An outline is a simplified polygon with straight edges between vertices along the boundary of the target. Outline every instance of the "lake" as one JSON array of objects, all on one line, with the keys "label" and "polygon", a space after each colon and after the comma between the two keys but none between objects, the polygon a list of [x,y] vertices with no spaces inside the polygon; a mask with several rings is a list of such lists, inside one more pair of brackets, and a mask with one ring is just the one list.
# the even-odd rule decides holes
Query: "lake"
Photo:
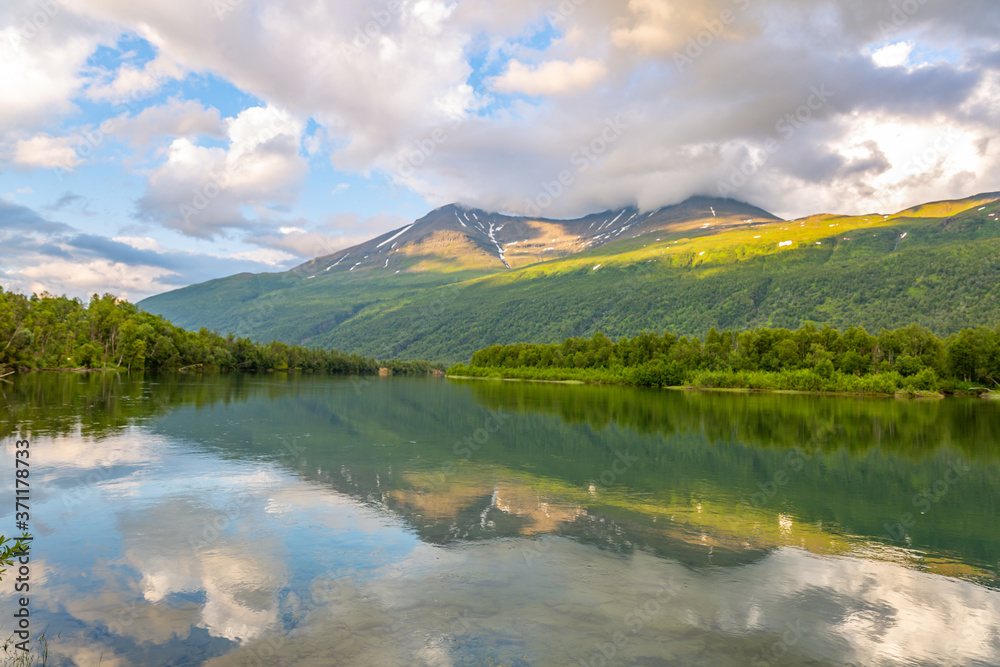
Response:
[{"label": "lake", "polygon": [[[933,401],[695,392],[483,381],[269,375],[116,377],[111,375],[35,374],[2,384],[3,534],[14,533],[14,451],[17,438],[30,438],[31,525],[30,602],[32,644],[44,629],[51,665],[575,665],[1000,665],[1000,402],[975,399]],[[0,629],[6,638],[14,629],[14,569],[3,575]]]}]

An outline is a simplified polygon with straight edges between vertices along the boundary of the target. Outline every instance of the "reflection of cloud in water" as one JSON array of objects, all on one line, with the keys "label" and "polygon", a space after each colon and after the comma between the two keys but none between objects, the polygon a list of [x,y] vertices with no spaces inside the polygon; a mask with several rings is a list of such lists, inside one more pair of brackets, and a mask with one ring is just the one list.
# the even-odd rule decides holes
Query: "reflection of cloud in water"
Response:
[{"label": "reflection of cloud in water", "polygon": [[[64,436],[56,436],[44,439],[44,451],[41,463],[47,471],[54,470],[62,474],[85,471],[113,466],[147,464],[162,458],[162,449],[168,442],[138,427],[130,427],[122,430],[120,434],[110,438],[95,439],[83,435],[78,425],[74,433]],[[9,444],[6,449],[13,451],[13,444]]]},{"label": "reflection of cloud in water", "polygon": [[254,638],[278,622],[278,608],[277,593],[282,586],[280,564],[248,555],[254,551],[251,542],[240,545],[228,545],[222,550],[202,554],[200,560],[203,586],[206,593],[206,601],[203,611],[204,624],[212,635],[225,637],[232,640],[244,640]]},{"label": "reflection of cloud in water", "polygon": [[[142,602],[135,578],[122,576],[121,562],[104,562],[87,571],[87,580],[99,583],[99,589],[94,592],[80,592],[76,571],[65,573],[72,576],[52,577],[61,583],[50,582],[33,590],[32,605],[37,609],[43,608],[51,615],[63,613],[88,626],[108,629],[112,636],[99,633],[88,638],[75,633],[63,632],[54,640],[50,630],[49,651],[49,664],[73,664],[83,666],[97,665],[114,667],[132,665],[134,660],[116,653],[129,645],[160,645],[187,636],[200,614],[200,606],[192,603],[180,607]],[[118,636],[126,638],[123,642]]]},{"label": "reflection of cloud in water", "polygon": [[[125,664],[128,646],[181,644],[192,630],[243,643],[233,653],[209,662],[217,666],[244,664],[248,657],[271,655],[261,664],[328,665],[576,664],[597,654],[619,631],[627,641],[614,648],[618,663],[748,665],[761,655],[772,664],[945,664],[1000,664],[1000,593],[970,583],[921,572],[912,551],[855,547],[860,558],[821,558],[796,549],[777,549],[745,566],[691,568],[641,552],[626,557],[567,539],[487,539],[445,548],[424,545],[384,512],[315,483],[304,482],[264,465],[150,451],[162,444],[147,434],[90,442],[65,440],[54,451],[55,476],[73,481],[88,473],[73,457],[95,466],[117,466],[129,474],[102,481],[94,499],[101,512],[116,518],[122,544],[116,560],[103,560],[87,573],[91,589],[69,582],[62,562],[38,599],[50,611],[57,607],[90,627],[106,625],[121,606],[135,604],[135,617],[119,632],[126,640],[104,651],[103,664]],[[392,489],[381,501],[420,517],[447,523],[476,503],[518,518],[522,534],[552,531],[587,514],[581,507],[514,482],[465,483],[453,478],[448,488],[433,495],[420,489]],[[289,527],[323,566],[354,568],[365,572],[347,576],[335,570],[319,577],[285,550],[282,529]],[[58,649],[81,664],[96,664],[100,656],[73,637]],[[791,624],[800,623],[803,636],[780,657],[767,654]],[[778,530],[794,535],[800,527],[791,514],[777,516]],[[150,461],[158,461],[153,479],[138,479],[127,470],[130,463],[150,471]],[[677,593],[668,599],[657,597],[659,582],[674,581]],[[636,609],[657,607],[633,634]],[[323,553],[317,535],[338,550]],[[281,621],[287,613],[295,621],[290,632]],[[137,497],[122,505],[118,499],[134,490]]]},{"label": "reflection of cloud in water", "polygon": [[311,526],[334,534],[349,531],[355,531],[371,535],[385,532],[386,522],[385,515],[372,507],[361,505],[356,499],[315,483],[302,483],[297,481],[295,485],[283,484],[270,490],[266,512],[279,519],[286,517],[294,518],[307,517]]},{"label": "reflection of cloud in water", "polygon": [[[58,437],[44,443],[46,459],[32,474],[50,490],[49,503],[66,516],[66,539],[79,532],[85,553],[96,546],[92,526],[115,527],[107,536],[117,548],[93,558],[82,581],[71,559],[57,562],[55,582],[46,582],[47,569],[41,559],[33,560],[33,581],[46,584],[33,598],[34,606],[75,620],[59,620],[63,627],[86,627],[94,630],[65,632],[51,653],[73,664],[133,664],[138,652],[153,662],[184,648],[189,641],[196,656],[205,640],[195,636],[207,632],[216,648],[228,641],[244,642],[281,627],[280,597],[288,588],[289,575],[282,530],[304,517],[318,534],[362,533],[383,547],[395,541],[407,552],[416,539],[386,525],[385,514],[321,486],[296,480],[269,464],[226,461],[223,465],[209,457],[181,451],[147,433],[135,438],[128,434],[97,441]],[[65,507],[59,493],[75,501]]]},{"label": "reflection of cloud in water", "polygon": [[[775,665],[822,664],[900,665],[905,664],[997,664],[1000,658],[1000,593],[967,582],[915,571],[892,563],[839,557],[817,557],[796,549],[779,549],[761,562],[742,567],[693,569],[643,553],[624,558],[564,539],[552,538],[542,542],[517,539],[475,543],[458,548],[420,547],[407,559],[368,582],[342,578],[329,583],[326,600],[313,608],[294,636],[285,638],[271,665],[415,665],[506,664],[575,664],[597,654],[620,631],[626,641],[615,649],[618,662],[746,665],[760,659]],[[237,664],[264,644],[253,643],[209,663],[218,667]],[[635,633],[636,611],[645,608],[647,617]],[[672,582],[674,594],[659,594],[661,582]],[[796,640],[790,645],[777,645],[783,634]],[[802,636],[789,633],[789,627],[798,628]],[[533,550],[529,564],[524,548]]]},{"label": "reflection of cloud in water", "polygon": [[[278,545],[272,541],[265,548],[261,543],[259,534],[251,537],[248,516],[258,515],[266,498],[251,496],[231,507],[206,508],[194,497],[180,496],[165,499],[153,506],[123,517],[120,528],[125,540],[126,561],[142,574],[141,586],[143,598],[150,603],[162,602],[172,595],[204,592],[205,600],[199,625],[208,629],[211,635],[232,640],[245,640],[259,635],[278,621],[277,591],[283,586],[285,567]],[[249,477],[233,488],[244,488],[254,480]]]},{"label": "reflection of cloud in water", "polygon": [[62,640],[56,645],[50,644],[50,658],[62,658],[69,661],[69,664],[81,666],[86,665],[100,665],[100,667],[130,667],[130,661],[126,658],[114,655],[112,651],[103,646],[96,644],[86,644],[73,639]]},{"label": "reflection of cloud in water", "polygon": [[748,579],[742,583],[748,595],[755,595],[765,609],[787,605],[792,613],[811,620],[816,632],[828,632],[841,638],[852,651],[844,658],[871,664],[908,664],[911,660],[923,664],[967,665],[976,663],[995,664],[1000,660],[1000,593],[968,582],[925,573],[886,562],[848,558],[819,558],[784,548],[751,570],[758,571],[759,582]]}]

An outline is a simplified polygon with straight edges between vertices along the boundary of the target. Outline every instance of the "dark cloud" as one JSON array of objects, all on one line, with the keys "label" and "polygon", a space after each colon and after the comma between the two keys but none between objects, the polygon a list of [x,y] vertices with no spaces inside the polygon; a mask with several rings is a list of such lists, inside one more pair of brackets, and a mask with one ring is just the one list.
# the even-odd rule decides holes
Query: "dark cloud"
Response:
[{"label": "dark cloud", "polygon": [[130,265],[152,266],[172,270],[190,268],[190,261],[184,261],[175,253],[162,253],[151,250],[138,249],[130,245],[104,237],[90,234],[80,234],[66,241],[68,245],[81,250],[87,251],[88,254],[119,263]]},{"label": "dark cloud", "polygon": [[48,233],[55,233],[71,231],[71,227],[62,223],[54,222],[45,219],[29,208],[0,199],[0,229],[25,229]]},{"label": "dark cloud", "polygon": [[46,242],[31,246],[33,250],[38,253],[53,258],[58,258],[68,260],[72,260],[75,258],[71,254],[61,247],[54,244]]},{"label": "dark cloud", "polygon": [[[51,245],[41,243],[35,236],[19,233],[9,233],[0,236],[0,242],[9,262],[14,255],[20,255],[30,252],[38,252],[38,249],[44,245]],[[59,250],[53,246],[52,250]]]},{"label": "dark cloud", "polygon": [[999,49],[977,54],[977,62],[980,67],[995,69],[1000,69],[1000,49]]},{"label": "dark cloud", "polygon": [[865,158],[853,160],[845,163],[840,171],[837,175],[842,178],[860,175],[877,175],[887,171],[892,167],[885,155],[876,148],[871,155]]},{"label": "dark cloud", "polygon": [[911,71],[904,67],[875,68],[866,60],[857,60],[842,68],[836,82],[838,94],[833,101],[834,108],[842,112],[872,110],[887,111],[922,118],[929,118],[937,114],[953,114],[965,104],[981,83],[983,74],[979,71],[961,70],[954,64],[940,63],[917,68]]}]

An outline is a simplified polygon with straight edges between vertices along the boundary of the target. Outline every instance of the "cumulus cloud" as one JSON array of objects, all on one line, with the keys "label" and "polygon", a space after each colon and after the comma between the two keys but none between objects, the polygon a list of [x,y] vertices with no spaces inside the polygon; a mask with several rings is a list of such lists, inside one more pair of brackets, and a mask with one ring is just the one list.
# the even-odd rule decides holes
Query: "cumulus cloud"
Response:
[{"label": "cumulus cloud", "polygon": [[272,203],[285,203],[293,201],[307,169],[305,159],[298,154],[304,124],[286,111],[270,106],[249,108],[227,121],[228,149],[202,146],[186,138],[174,139],[167,151],[167,160],[149,176],[146,193],[138,202],[139,218],[157,222],[192,237],[211,238],[231,229],[247,229],[255,224],[244,212],[244,207],[261,209]]},{"label": "cumulus cloud", "polygon": [[19,130],[36,130],[62,115],[71,112],[75,107],[73,99],[87,81],[83,72],[87,59],[101,41],[100,35],[95,34],[92,27],[78,25],[63,11],[50,18],[46,13],[44,23],[33,18],[39,7],[33,2],[13,0],[0,9],[0,77],[6,93],[0,98],[0,132]]},{"label": "cumulus cloud", "polygon": [[126,27],[149,41],[167,61],[186,71],[212,72],[248,92],[299,115],[314,115],[344,147],[337,155],[338,162],[362,170],[370,168],[374,158],[421,132],[426,124],[446,119],[449,113],[464,112],[460,105],[468,102],[467,79],[471,71],[464,49],[473,37],[452,19],[456,5],[438,0],[405,1],[397,12],[359,0],[313,3],[308,10],[259,0],[225,4],[219,12],[199,0],[179,0],[168,4],[131,3],[120,0],[89,0],[79,6],[84,15]]},{"label": "cumulus cloud", "polygon": [[64,293],[79,296],[108,291],[113,285],[115,295],[134,300],[137,295],[146,295],[162,291],[162,281],[165,276],[164,271],[156,267],[139,266],[99,259],[84,261],[74,258],[67,260],[52,257],[44,263],[25,267],[18,272],[18,282],[25,286],[27,292],[40,293],[44,291],[60,294]]},{"label": "cumulus cloud", "polygon": [[192,100],[184,101],[174,99],[165,104],[147,107],[134,116],[125,116],[114,120],[114,132],[138,145],[145,146],[162,137],[192,137],[204,135],[216,138],[226,137],[226,128],[217,109],[205,107],[198,102]]},{"label": "cumulus cloud", "polygon": [[78,165],[80,161],[75,146],[79,141],[71,137],[53,137],[46,134],[41,134],[28,139],[21,140],[16,142],[11,159],[16,164],[27,167],[54,168],[72,169]]},{"label": "cumulus cloud", "polygon": [[110,101],[118,104],[129,103],[150,96],[162,87],[169,80],[183,77],[184,73],[183,69],[169,59],[161,56],[149,61],[140,67],[128,63],[124,64],[115,72],[102,72],[100,76],[90,82],[86,92],[88,98],[95,101]]}]

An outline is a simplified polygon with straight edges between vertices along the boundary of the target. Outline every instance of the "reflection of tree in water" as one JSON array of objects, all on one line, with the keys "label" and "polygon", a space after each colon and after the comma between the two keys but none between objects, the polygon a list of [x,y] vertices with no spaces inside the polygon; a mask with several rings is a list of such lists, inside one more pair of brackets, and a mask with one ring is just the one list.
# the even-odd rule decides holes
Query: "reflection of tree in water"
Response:
[{"label": "reflection of tree in water", "polygon": [[251,376],[241,375],[218,376],[134,374],[128,375],[110,372],[75,373],[43,372],[17,375],[9,382],[0,384],[0,400],[3,408],[0,437],[28,431],[36,435],[69,435],[79,428],[83,436],[99,438],[109,436],[125,426],[187,405],[206,406],[221,400],[246,399],[245,390]]},{"label": "reflection of tree in water", "polygon": [[874,447],[886,448],[894,454],[907,457],[932,455],[945,444],[959,449],[970,459],[1000,460],[1000,405],[976,399],[917,400],[732,392],[706,392],[567,385],[554,388],[541,383],[476,381],[465,383],[482,404],[515,412],[556,414],[567,422],[602,429],[613,423],[644,433],[668,436],[686,432],[702,432],[710,442],[735,442],[760,447],[807,447],[830,451],[843,449],[861,454]]},{"label": "reflection of tree in water", "polygon": [[[973,469],[912,530],[913,546],[957,554],[970,563],[991,564],[1000,556],[1000,537],[992,517],[999,515],[1000,405],[976,400],[912,401],[784,395],[710,394],[632,388],[390,379],[359,388],[342,379],[282,375],[156,376],[139,381],[112,375],[37,374],[3,385],[6,433],[27,428],[37,433],[68,433],[77,427],[97,438],[140,420],[156,431],[227,457],[265,459],[405,519],[426,543],[445,544],[515,536],[566,535],[624,553],[643,548],[690,563],[735,563],[791,541],[820,552],[836,551],[833,542],[847,534],[878,540],[900,513],[913,510],[913,495],[941,478],[956,459],[969,460]],[[491,409],[510,416],[468,459],[457,454],[456,445],[484,427]],[[622,451],[639,461],[604,489],[599,480]],[[791,448],[815,455],[799,470],[788,465]],[[759,493],[779,475],[788,480],[766,497]],[[954,526],[955,516],[964,517],[961,531]]]}]

